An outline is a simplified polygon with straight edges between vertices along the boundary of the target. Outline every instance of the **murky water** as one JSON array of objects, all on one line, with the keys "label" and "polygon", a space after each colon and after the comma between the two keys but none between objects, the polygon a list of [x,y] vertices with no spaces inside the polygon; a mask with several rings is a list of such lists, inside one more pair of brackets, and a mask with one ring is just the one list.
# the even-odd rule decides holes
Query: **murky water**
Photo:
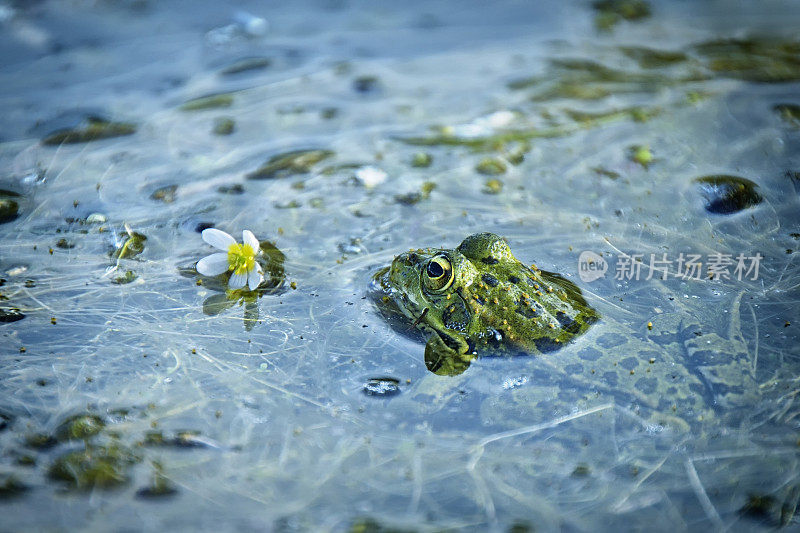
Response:
[{"label": "murky water", "polygon": [[[590,530],[634,527],[665,529],[796,527],[800,482],[797,391],[800,218],[800,4],[585,2],[547,4],[415,2],[398,5],[329,1],[283,4],[75,0],[0,3],[0,444],[0,514],[4,530],[76,527],[85,529],[334,530]],[[461,376],[435,376],[424,366],[424,343],[384,320],[368,297],[371,275],[409,247],[456,246],[465,236],[482,230],[504,235],[518,258],[573,280],[603,317],[585,336],[546,357],[480,358]],[[622,365],[632,340],[648,344],[663,359],[700,378],[710,416],[694,418],[662,401],[637,401],[635,382],[598,373],[598,383],[563,376],[553,369],[590,348],[618,352]],[[239,235],[248,228],[264,243],[268,282],[256,293],[225,293],[224,280],[198,277],[193,265],[212,251],[199,232],[211,226]],[[699,280],[651,271],[650,254],[673,261],[667,271],[677,274],[679,254],[702,256]],[[578,259],[585,250],[604,258],[609,269],[600,280],[581,280]],[[708,279],[709,256],[729,257],[728,278]],[[642,254],[641,273],[617,276],[626,255]],[[736,272],[738,255],[760,258],[758,272]]]}]

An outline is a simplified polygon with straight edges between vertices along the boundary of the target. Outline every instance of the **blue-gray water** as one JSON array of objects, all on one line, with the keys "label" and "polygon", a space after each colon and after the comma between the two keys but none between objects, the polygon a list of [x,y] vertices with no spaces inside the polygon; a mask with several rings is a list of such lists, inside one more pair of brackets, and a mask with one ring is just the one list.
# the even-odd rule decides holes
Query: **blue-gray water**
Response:
[{"label": "blue-gray water", "polygon": [[[800,496],[798,376],[800,205],[800,5],[796,2],[650,2],[649,12],[627,18],[584,2],[296,2],[1,1],[0,6],[0,202],[17,206],[0,227],[0,529],[343,531],[394,527],[407,530],[575,531],[646,527],[657,530],[798,528],[794,510]],[[725,386],[708,376],[725,362],[699,362],[675,343],[663,355],[703,377],[713,419],[687,427],[653,424],[654,410],[625,399],[627,391],[556,383],[542,358],[479,359],[460,377],[435,376],[423,364],[424,344],[390,327],[367,297],[371,274],[411,247],[456,246],[467,234],[488,230],[506,237],[517,257],[574,280],[604,318],[586,336],[547,357],[547,364],[601,342],[603,334],[642,339],[659,329],[659,317],[681,315],[715,338],[741,341],[749,383]],[[285,253],[285,277],[256,297],[228,300],[217,283],[198,284],[193,264],[211,251],[197,231],[210,224],[237,236],[247,228]],[[757,279],[677,279],[613,279],[621,254],[681,254],[763,255]],[[723,174],[755,182],[761,201],[730,213],[709,213],[698,177]],[[313,164],[285,169],[263,179],[246,178],[274,155],[312,149],[332,151]],[[91,140],[65,136],[65,128],[87,127],[89,115],[124,125],[114,137]],[[611,267],[604,279],[580,281],[578,256],[585,249],[604,254]],[[365,395],[364,383],[379,376],[397,379],[398,395]],[[103,428],[65,435],[64,421],[88,412]],[[486,157],[503,166],[498,176],[478,171]],[[135,233],[147,236],[142,253],[124,246]],[[721,401],[728,390],[748,393],[746,402]],[[432,157],[429,167],[412,164],[421,152]],[[192,99],[217,94],[205,107]],[[82,455],[82,468],[64,462]]]}]

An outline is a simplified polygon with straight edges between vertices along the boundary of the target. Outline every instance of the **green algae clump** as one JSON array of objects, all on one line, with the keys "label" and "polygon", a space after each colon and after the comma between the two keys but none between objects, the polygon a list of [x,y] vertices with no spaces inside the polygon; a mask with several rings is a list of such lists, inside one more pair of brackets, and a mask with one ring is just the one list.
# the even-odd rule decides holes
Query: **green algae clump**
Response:
[{"label": "green algae clump", "polygon": [[501,193],[504,183],[500,180],[495,178],[490,180],[486,181],[485,185],[482,191],[486,194],[491,194],[495,195]]},{"label": "green algae clump", "polygon": [[0,189],[0,224],[6,223],[15,220],[19,215],[19,203],[17,199],[20,195],[18,193],[8,190]]},{"label": "green algae clump", "polygon": [[757,37],[735,39],[722,39],[704,42],[695,46],[694,51],[705,58],[709,69],[720,76],[754,82],[773,83],[780,83],[800,80],[800,41]]},{"label": "green algae clump", "polygon": [[150,195],[150,199],[161,202],[169,204],[175,202],[178,185],[174,184],[164,186],[157,189]]},{"label": "green algae clump", "polygon": [[153,474],[149,485],[140,489],[136,493],[137,497],[151,499],[168,497],[177,493],[177,490],[164,473],[164,468],[160,462],[154,460],[153,465]]},{"label": "green algae clump", "polygon": [[777,104],[772,108],[785,123],[796,128],[800,128],[800,105],[790,104]]},{"label": "green algae clump", "polygon": [[197,111],[201,110],[225,108],[230,107],[233,103],[234,99],[232,93],[219,93],[221,94],[208,95],[190,100],[181,105],[180,110],[185,111]]},{"label": "green algae clump", "polygon": [[502,161],[496,158],[487,157],[483,159],[476,165],[475,170],[481,174],[488,175],[499,175],[505,173],[507,169],[507,165]]},{"label": "green algae clump", "polygon": [[53,480],[65,483],[68,488],[74,490],[90,490],[95,488],[110,489],[126,484],[129,480],[129,471],[131,467],[140,461],[140,457],[120,445],[96,446],[87,444],[84,449],[71,451],[57,458],[48,471],[48,477]]},{"label": "green algae clump", "polygon": [[736,176],[722,175],[712,175],[697,178],[693,181],[700,186],[700,192],[706,200],[705,208],[709,213],[720,214],[732,214],[753,206],[761,202],[763,198],[757,191],[757,185],[750,180]]},{"label": "green algae clump", "polygon": [[321,149],[311,149],[307,150],[297,150],[283,153],[273,156],[263,165],[246,176],[249,179],[275,179],[289,176],[295,174],[305,174],[311,172],[314,165],[334,155],[334,151]]},{"label": "green algae clump", "polygon": [[214,123],[212,131],[214,135],[221,136],[225,136],[230,135],[234,132],[235,128],[235,122],[233,118],[227,117],[219,117],[214,120]]},{"label": "green algae clump", "polygon": [[637,145],[629,148],[629,156],[630,160],[640,165],[646,169],[653,163],[654,159],[651,149],[646,145]]},{"label": "green algae clump", "polygon": [[79,440],[85,440],[96,435],[102,431],[105,426],[103,419],[96,415],[90,414],[79,414],[68,418],[55,430],[55,437],[58,441]]},{"label": "green algae clump", "polygon": [[85,122],[74,128],[60,130],[50,134],[41,140],[43,145],[54,145],[84,143],[104,139],[130,135],[134,134],[137,128],[135,124],[120,122],[113,122],[97,117],[88,117]]},{"label": "green algae clump", "polygon": [[651,11],[649,3],[642,0],[597,0],[591,5],[596,12],[595,21],[596,27],[602,31],[611,31],[621,20],[634,21],[639,21],[647,18],[651,15]]},{"label": "green algae clump", "polygon": [[433,158],[429,153],[425,152],[418,152],[414,154],[411,162],[411,166],[417,168],[427,168],[432,164]]},{"label": "green algae clump", "polygon": [[0,501],[7,500],[19,497],[29,490],[28,486],[22,482],[14,475],[9,475],[2,478],[0,478]]}]

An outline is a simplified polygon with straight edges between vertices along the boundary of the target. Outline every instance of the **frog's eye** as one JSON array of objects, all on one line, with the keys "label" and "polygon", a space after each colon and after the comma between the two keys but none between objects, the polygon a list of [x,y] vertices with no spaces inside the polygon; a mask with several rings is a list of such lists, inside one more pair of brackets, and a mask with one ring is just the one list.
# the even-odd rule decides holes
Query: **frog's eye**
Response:
[{"label": "frog's eye", "polygon": [[429,260],[426,266],[422,277],[425,288],[433,292],[439,292],[447,289],[452,283],[454,277],[450,260],[445,255],[438,255]]}]

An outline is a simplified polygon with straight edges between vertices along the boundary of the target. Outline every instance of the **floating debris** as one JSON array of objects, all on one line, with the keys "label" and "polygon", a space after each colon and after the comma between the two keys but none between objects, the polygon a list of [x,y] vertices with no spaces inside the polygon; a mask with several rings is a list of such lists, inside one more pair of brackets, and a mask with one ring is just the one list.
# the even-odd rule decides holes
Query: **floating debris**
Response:
[{"label": "floating debris", "polygon": [[263,165],[259,168],[246,176],[249,179],[274,179],[281,178],[296,174],[302,174],[309,173],[314,165],[334,155],[333,151],[321,149],[310,149],[308,150],[299,150],[287,152],[273,156]]},{"label": "floating debris", "polygon": [[47,145],[55,145],[81,143],[110,138],[131,135],[136,132],[136,125],[131,123],[117,122],[112,122],[102,118],[93,116],[89,116],[80,124],[73,128],[59,130],[48,135],[42,139],[42,144]]},{"label": "floating debris", "polygon": [[226,136],[232,134],[235,130],[235,120],[229,117],[219,117],[214,120],[214,123],[212,133],[219,136]]},{"label": "floating debris", "polygon": [[320,110],[320,117],[324,120],[330,120],[334,118],[338,115],[338,109],[334,107],[326,107]]},{"label": "floating debris", "polygon": [[221,194],[226,194],[237,195],[244,194],[245,190],[243,184],[236,184],[219,186],[216,191]]},{"label": "floating debris", "polygon": [[130,283],[136,280],[138,276],[134,271],[130,270],[126,270],[124,274],[120,276],[115,277],[112,281],[112,283],[120,285]]},{"label": "floating debris", "polygon": [[629,159],[647,169],[654,160],[652,152],[648,145],[638,145],[628,148],[628,155]]},{"label": "floating debris", "polygon": [[168,497],[174,495],[178,492],[175,486],[165,475],[161,463],[157,461],[153,463],[153,474],[149,485],[140,489],[136,493],[137,497],[151,499]]},{"label": "floating debris", "polygon": [[7,500],[21,496],[31,488],[22,482],[14,475],[6,475],[0,481],[0,501]]},{"label": "floating debris", "polygon": [[123,485],[129,481],[129,469],[142,459],[129,450],[119,445],[99,446],[87,444],[84,449],[69,452],[57,458],[48,470],[48,476],[53,480],[65,483],[68,487],[75,490],[108,489]]},{"label": "floating debris", "polygon": [[67,250],[68,249],[72,249],[75,247],[75,243],[72,241],[65,238],[61,238],[56,242],[55,246],[58,248]]},{"label": "floating debris", "polygon": [[54,433],[55,437],[58,441],[79,440],[85,440],[99,433],[105,426],[104,420],[98,416],[93,414],[82,414],[75,415],[67,419],[58,426]]},{"label": "floating debris", "polygon": [[628,57],[636,61],[640,67],[648,69],[667,67],[687,61],[688,57],[686,53],[679,51],[661,50],[644,47],[630,46],[618,48],[622,53]]},{"label": "floating debris", "polygon": [[475,169],[478,173],[486,175],[499,175],[505,173],[507,169],[507,165],[502,161],[496,158],[487,157],[483,159],[476,165]]},{"label": "floating debris", "polygon": [[131,230],[130,228],[126,227],[128,237],[121,246],[114,249],[111,254],[114,259],[132,259],[139,255],[144,251],[147,238],[145,235]]},{"label": "floating debris", "polygon": [[38,450],[45,450],[53,447],[57,445],[58,441],[49,434],[41,433],[28,434],[24,439],[25,445],[30,448]]},{"label": "floating debris", "polygon": [[414,154],[411,163],[412,167],[421,168],[427,168],[432,164],[433,158],[429,153],[425,152],[418,152]]},{"label": "floating debris", "polygon": [[101,224],[107,222],[107,218],[104,214],[100,213],[93,213],[88,215],[86,219],[86,224]]},{"label": "floating debris", "polygon": [[436,188],[436,183],[427,181],[422,184],[420,191],[411,192],[406,194],[398,195],[394,197],[396,202],[405,205],[413,205],[430,197],[431,192]]},{"label": "floating debris", "polygon": [[381,87],[379,77],[367,75],[357,77],[353,82],[353,90],[362,94],[373,94],[380,91]]},{"label": "floating debris", "polygon": [[15,220],[19,215],[19,202],[17,199],[21,196],[17,193],[9,190],[0,189],[0,224],[6,223]]},{"label": "floating debris", "polygon": [[262,56],[257,57],[252,57],[242,58],[234,62],[220,71],[220,74],[224,76],[230,76],[247,72],[258,71],[263,70],[271,66],[272,62],[270,58]]},{"label": "floating debris", "polygon": [[619,178],[620,174],[614,171],[609,170],[602,167],[593,167],[591,170],[600,176],[606,177],[610,179],[615,180]]},{"label": "floating debris", "polygon": [[800,63],[797,59],[800,52],[800,41],[771,38],[748,37],[737,39],[722,39],[704,42],[693,47],[693,51],[706,59],[707,68],[721,76],[748,81],[767,83],[780,83],[800,80]]},{"label": "floating debris", "polygon": [[337,249],[343,254],[357,254],[361,253],[365,251],[361,243],[361,239],[356,237],[352,237],[346,242],[341,242],[337,244]]},{"label": "floating debris", "polygon": [[581,463],[576,466],[571,475],[573,477],[587,477],[590,475],[591,471],[590,467],[586,463]]},{"label": "floating debris", "polygon": [[499,194],[502,190],[504,185],[502,181],[496,178],[494,179],[487,180],[482,191],[483,193],[488,194],[494,194],[492,195]]},{"label": "floating debris", "polygon": [[0,323],[9,323],[18,321],[23,319],[26,315],[21,312],[20,309],[12,307],[0,307]]},{"label": "floating debris", "polygon": [[196,98],[188,101],[179,107],[183,111],[198,111],[203,110],[225,108],[229,107],[233,104],[234,98],[232,93],[219,93]]},{"label": "floating debris", "polygon": [[400,393],[399,380],[388,377],[382,377],[380,378],[371,378],[367,380],[362,389],[364,393],[369,396],[386,397],[391,397]]},{"label": "floating debris", "polygon": [[759,204],[763,198],[757,191],[757,184],[747,179],[735,176],[723,175],[712,175],[698,178],[693,181],[699,185],[700,192],[706,201],[705,207],[706,211],[716,214],[731,214]]},{"label": "floating debris", "polygon": [[372,166],[366,166],[356,170],[355,175],[356,179],[367,188],[372,188],[382,183],[387,179],[388,175],[386,172],[379,168]]},{"label": "floating debris", "polygon": [[164,186],[157,189],[150,195],[150,199],[161,202],[169,204],[174,202],[176,198],[176,194],[178,187],[175,183],[170,185]]},{"label": "floating debris", "polygon": [[800,105],[790,104],[777,104],[772,108],[785,123],[794,127],[800,127]]},{"label": "floating debris", "polygon": [[630,21],[639,21],[647,18],[651,15],[651,11],[649,3],[643,0],[597,0],[592,5],[593,9],[597,12],[595,18],[595,25],[599,30],[608,31],[612,30],[617,24],[623,20]]},{"label": "floating debris", "polygon": [[150,431],[146,433],[141,445],[148,446],[171,446],[181,448],[220,448],[219,444],[207,437],[203,437],[199,431],[189,430],[181,430],[170,436],[164,436],[163,432],[159,431]]}]

